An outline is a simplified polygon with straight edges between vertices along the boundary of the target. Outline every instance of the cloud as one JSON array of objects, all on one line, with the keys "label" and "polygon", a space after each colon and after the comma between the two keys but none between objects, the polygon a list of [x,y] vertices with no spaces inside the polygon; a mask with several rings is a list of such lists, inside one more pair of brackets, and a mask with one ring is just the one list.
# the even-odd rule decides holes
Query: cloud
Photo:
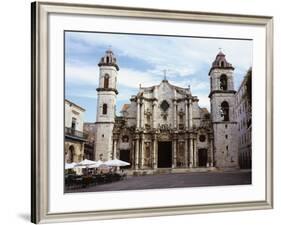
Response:
[{"label": "cloud", "polygon": [[70,32],[66,36],[66,94],[84,98],[96,98],[96,88],[98,84],[99,76],[99,68],[97,64],[106,49],[110,46],[116,55],[120,70],[118,74],[118,86],[119,94],[116,100],[122,102],[127,100],[129,102],[130,96],[137,93],[140,84],[147,87],[159,84],[163,78],[164,74],[163,70],[167,70],[167,78],[169,82],[177,86],[184,87],[191,86],[192,94],[198,96],[200,106],[210,109],[208,96],[209,92],[209,80],[208,76],[209,68],[220,48],[226,55],[227,60],[235,66],[234,76],[236,87],[237,88],[247,70],[252,64],[252,42],[243,40],[210,39],[202,38],[166,37],[139,35],[128,35]]},{"label": "cloud", "polygon": [[[70,33],[72,39],[84,44],[77,47],[77,51],[83,52],[87,49],[100,47],[102,46],[105,50],[110,45],[117,56],[126,57],[143,60],[155,67],[151,72],[161,72],[166,68],[170,72],[170,76],[188,76],[197,72],[203,63],[211,64],[219,50],[221,47],[226,55],[228,61],[233,64],[234,67],[241,68],[245,70],[252,64],[252,42],[243,40],[217,39],[198,38],[151,36],[135,35],[109,34],[89,33]],[[86,44],[89,48],[84,48]]]},{"label": "cloud", "polygon": [[[88,66],[70,65],[66,65],[65,70],[66,78],[66,82],[70,84],[79,85],[92,85],[97,86],[99,79],[99,66]],[[118,85],[120,85],[131,88],[138,88],[140,83],[144,86],[150,86],[154,85],[160,81],[160,77],[156,75],[151,75],[150,73],[132,69],[128,68],[123,68],[118,72],[117,79]]]},{"label": "cloud", "polygon": [[70,84],[81,85],[86,85],[84,84],[93,85],[97,85],[99,80],[99,68],[96,66],[86,66],[72,65],[66,64],[65,68],[65,72],[66,82]]},{"label": "cloud", "polygon": [[210,100],[208,96],[204,95],[198,95],[199,101],[199,103],[198,103],[201,108],[207,108],[210,113]]}]

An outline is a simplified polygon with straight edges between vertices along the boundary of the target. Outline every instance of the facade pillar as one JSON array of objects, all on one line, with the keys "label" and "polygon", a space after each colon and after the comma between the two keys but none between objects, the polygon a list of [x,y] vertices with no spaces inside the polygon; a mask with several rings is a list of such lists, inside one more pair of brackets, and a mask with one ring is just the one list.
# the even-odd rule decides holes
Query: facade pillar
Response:
[{"label": "facade pillar", "polygon": [[188,165],[188,154],[189,156],[188,151],[188,140],[186,137],[185,141],[184,145],[185,144],[184,150],[185,148],[184,155],[184,167],[186,167],[187,169]]},{"label": "facade pillar", "polygon": [[152,159],[153,169],[156,169],[157,167],[157,148],[158,146],[157,139],[156,135],[154,135],[153,144],[153,155]]},{"label": "facade pillar", "polygon": [[193,140],[194,153],[193,158],[194,156],[194,167],[198,167],[198,159],[197,144],[197,140],[195,136]]},{"label": "facade pillar", "polygon": [[144,126],[144,101],[142,100],[140,107],[140,127],[143,128]]},{"label": "facade pillar", "polygon": [[85,153],[84,148],[85,144],[83,141],[81,144],[81,156],[82,160],[81,158],[82,161],[84,159]]},{"label": "facade pillar", "polygon": [[172,142],[173,146],[172,159],[172,168],[176,168],[177,166],[177,140],[175,136],[173,138],[173,144]]},{"label": "facade pillar", "polygon": [[193,139],[191,134],[189,137],[189,166],[191,169],[194,165],[193,149]]},{"label": "facade pillar", "polygon": [[192,121],[193,116],[192,113],[192,99],[189,99],[188,110],[189,108],[188,119],[189,122],[188,123],[188,128],[191,129],[192,129],[193,124]]},{"label": "facade pillar", "polygon": [[209,140],[210,146],[209,144],[210,154],[210,159],[209,166],[212,167],[214,166],[214,155],[213,140],[213,135],[209,134]]},{"label": "facade pillar", "polygon": [[188,104],[188,100],[185,100],[185,128],[187,129],[188,128],[189,120]]},{"label": "facade pillar", "polygon": [[141,137],[140,146],[140,154],[141,152],[140,156],[141,154],[140,161],[140,169],[143,169],[144,167],[144,147],[145,149],[144,142],[144,136],[142,133]]},{"label": "facade pillar", "polygon": [[177,126],[177,104],[176,100],[174,100],[173,105],[173,116],[174,118],[173,119],[174,127],[176,130]]},{"label": "facade pillar", "polygon": [[137,134],[135,141],[135,168],[136,170],[139,169],[139,145],[140,145],[139,141],[139,137]]},{"label": "facade pillar", "polygon": [[152,126],[154,129],[158,126],[156,124],[157,120],[156,109],[156,105],[155,101],[152,105],[152,118],[153,116],[152,121]]},{"label": "facade pillar", "polygon": [[133,168],[135,164],[135,156],[134,158],[135,154],[135,141],[132,141],[131,144],[132,144],[130,154],[131,168]]},{"label": "facade pillar", "polygon": [[140,101],[141,100],[137,99],[137,128],[140,128]]},{"label": "facade pillar", "polygon": [[117,139],[114,138],[113,141],[113,150],[112,159],[116,159],[117,153]]}]

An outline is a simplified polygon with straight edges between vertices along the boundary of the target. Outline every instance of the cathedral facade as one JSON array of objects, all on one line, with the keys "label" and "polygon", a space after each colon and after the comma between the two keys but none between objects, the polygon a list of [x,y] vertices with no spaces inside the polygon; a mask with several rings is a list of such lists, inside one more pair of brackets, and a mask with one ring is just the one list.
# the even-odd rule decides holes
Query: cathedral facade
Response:
[{"label": "cathedral facade", "polygon": [[226,61],[225,55],[221,52],[217,55],[210,69],[209,75],[210,83],[210,97],[211,112],[199,106],[197,96],[192,95],[190,87],[180,87],[173,85],[165,78],[158,84],[150,87],[140,87],[137,94],[130,97],[130,104],[124,104],[120,116],[116,116],[116,101],[118,94],[117,86],[119,69],[116,58],[111,50],[107,50],[98,65],[100,69],[99,79],[96,122],[95,145],[95,158],[105,160],[117,158],[129,162],[131,171],[137,171],[158,172],[163,168],[173,170],[195,170],[199,168],[238,168],[238,152],[236,128],[237,124],[233,116],[235,93],[233,82],[233,66]]}]

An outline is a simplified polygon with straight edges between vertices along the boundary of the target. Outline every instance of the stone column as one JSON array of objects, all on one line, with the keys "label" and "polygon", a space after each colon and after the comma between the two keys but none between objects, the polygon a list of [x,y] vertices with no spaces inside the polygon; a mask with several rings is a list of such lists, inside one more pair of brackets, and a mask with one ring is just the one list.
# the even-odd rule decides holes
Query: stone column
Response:
[{"label": "stone column", "polygon": [[117,139],[114,138],[113,141],[113,150],[112,159],[116,159],[116,154],[117,156],[116,152],[117,154]]},{"label": "stone column", "polygon": [[135,141],[135,168],[136,170],[139,169],[139,145],[140,145],[139,141],[139,137],[137,134]]},{"label": "stone column", "polygon": [[185,141],[185,145],[184,150],[185,148],[184,155],[184,165],[187,169],[188,165],[188,154],[189,156],[188,151],[188,140],[186,137]]},{"label": "stone column", "polygon": [[157,157],[156,152],[157,154],[157,143],[158,145],[157,141],[157,137],[158,136],[154,135],[153,140],[153,156],[152,161],[153,169],[156,169],[157,167]]},{"label": "stone column", "polygon": [[140,114],[140,127],[143,128],[144,126],[144,102],[143,99],[141,103]]},{"label": "stone column", "polygon": [[196,134],[193,140],[194,154],[194,167],[198,167],[198,160],[197,147],[197,143]]},{"label": "stone column", "polygon": [[156,110],[156,104],[157,103],[153,102],[152,107],[152,118],[153,116],[152,121],[152,127],[155,128],[156,128],[157,124],[156,126],[157,119]]},{"label": "stone column", "polygon": [[173,125],[175,126],[173,126],[176,130],[177,126],[177,103],[175,99],[173,102]]},{"label": "stone column", "polygon": [[189,166],[191,169],[194,165],[194,163],[193,150],[194,152],[193,147],[193,139],[191,134],[189,137]]},{"label": "stone column", "polygon": [[84,149],[85,144],[83,141],[81,144],[81,157],[83,161],[83,159],[85,154]]},{"label": "stone column", "polygon": [[140,101],[141,100],[137,99],[137,125],[136,125],[138,129],[140,126]]},{"label": "stone column", "polygon": [[130,157],[131,161],[130,159],[131,163],[131,168],[133,168],[135,164],[135,156],[134,158],[135,152],[135,141],[131,141],[131,146]]},{"label": "stone column", "polygon": [[142,133],[141,137],[140,148],[141,155],[140,153],[141,157],[140,155],[141,158],[140,159],[140,168],[143,169],[144,165],[144,147],[145,149],[144,142],[144,136]]},{"label": "stone column", "polygon": [[212,167],[214,166],[214,157],[213,142],[213,137],[210,133],[209,137],[209,141],[210,145],[209,144],[210,152],[210,159],[209,166]]},{"label": "stone column", "polygon": [[173,144],[172,142],[173,146],[172,159],[172,168],[176,168],[177,166],[177,140],[175,136],[173,138]]},{"label": "stone column", "polygon": [[189,106],[188,121],[189,121],[188,124],[189,129],[192,129],[193,124],[192,123],[192,117],[193,119],[192,110],[192,99],[189,99]]},{"label": "stone column", "polygon": [[187,129],[188,128],[189,120],[188,104],[188,100],[185,100],[185,128]]}]

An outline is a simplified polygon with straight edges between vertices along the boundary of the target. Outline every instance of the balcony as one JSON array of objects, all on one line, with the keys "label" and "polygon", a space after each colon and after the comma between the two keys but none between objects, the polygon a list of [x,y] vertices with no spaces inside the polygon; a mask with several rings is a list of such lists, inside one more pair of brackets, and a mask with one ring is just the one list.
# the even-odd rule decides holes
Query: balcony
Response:
[{"label": "balcony", "polygon": [[89,135],[85,133],[71,128],[65,127],[65,136],[69,137],[70,138],[82,140],[86,140],[88,136]]}]

